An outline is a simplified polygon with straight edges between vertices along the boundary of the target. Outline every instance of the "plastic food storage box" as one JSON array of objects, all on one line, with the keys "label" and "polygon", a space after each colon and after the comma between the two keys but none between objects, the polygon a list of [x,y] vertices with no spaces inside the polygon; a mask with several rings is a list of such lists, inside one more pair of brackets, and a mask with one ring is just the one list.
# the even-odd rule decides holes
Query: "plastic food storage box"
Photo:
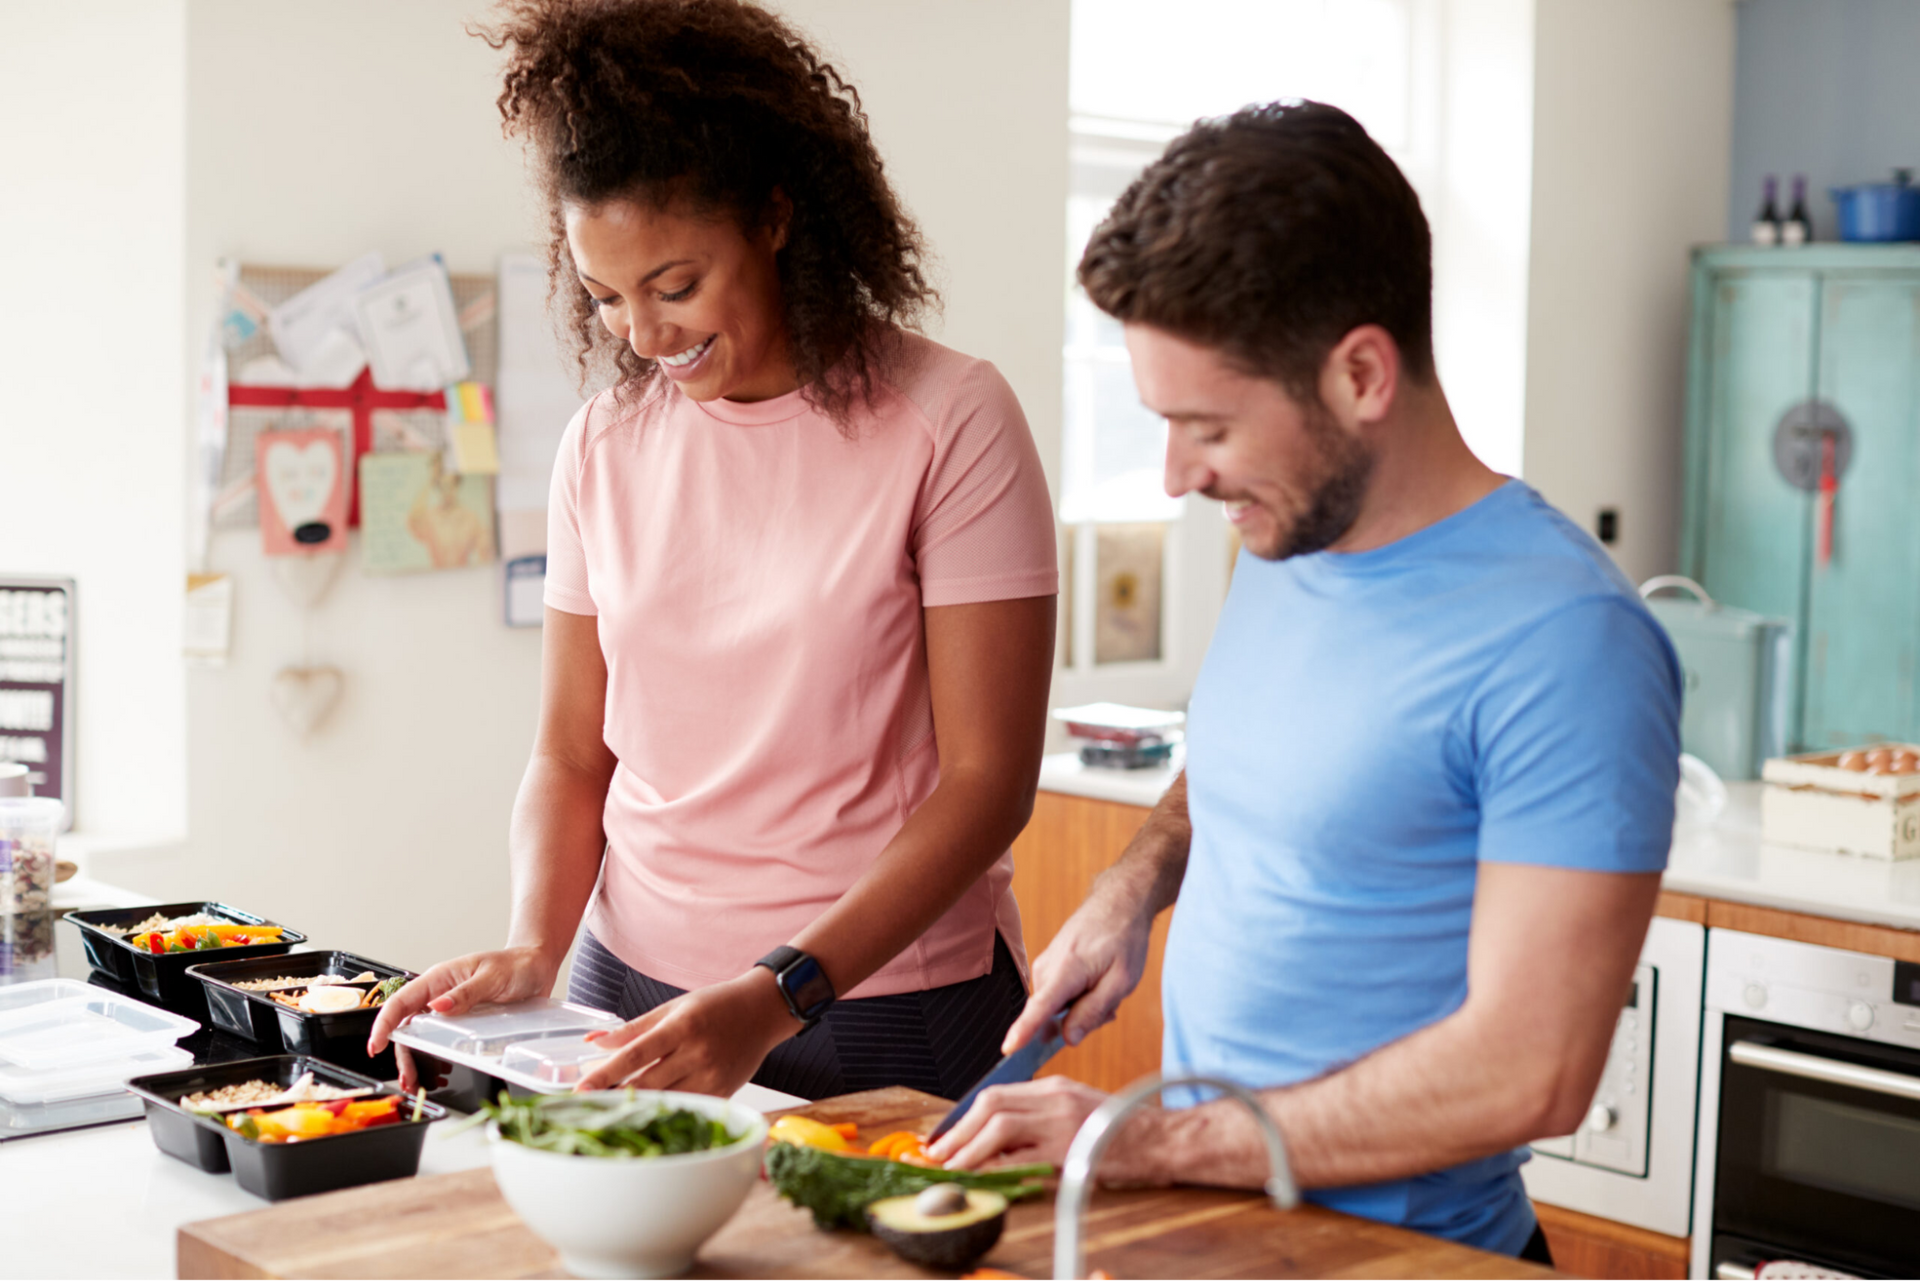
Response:
[{"label": "plastic food storage box", "polygon": [[256,1079],[287,1087],[309,1071],[318,1082],[345,1088],[370,1088],[369,1098],[399,1096],[399,1091],[374,1079],[304,1055],[283,1055],[223,1063],[136,1078],[127,1087],[146,1101],[146,1114],[156,1146],[163,1152],[211,1174],[232,1170],[241,1188],[266,1200],[273,1201],[416,1175],[429,1123],[446,1117],[446,1110],[431,1102],[420,1103],[420,1120],[412,1120],[416,1102],[403,1096],[399,1123],[291,1143],[263,1143],[243,1137],[217,1118],[183,1109],[177,1101],[184,1096]]},{"label": "plastic food storage box", "polygon": [[537,1000],[507,1005],[480,1005],[462,1015],[419,1014],[395,1032],[394,1041],[424,1054],[537,1093],[564,1092],[584,1074],[584,1065],[610,1053],[584,1041],[586,1032],[611,1030],[624,1024],[615,1014],[554,1000]]},{"label": "plastic food storage box", "polygon": [[190,1052],[177,1048],[173,1042],[198,1030],[199,1024],[129,998],[68,979],[54,979],[0,987],[0,1098],[10,1104],[34,1108],[120,1094],[130,1077],[187,1066],[193,1061]]},{"label": "plastic food storage box", "polygon": [[370,1060],[365,1045],[379,1012],[378,1007],[326,1015],[293,1009],[274,1000],[269,992],[237,989],[234,983],[283,977],[309,978],[324,974],[348,977],[371,971],[380,980],[396,977],[417,978],[415,973],[339,950],[202,962],[189,967],[187,973],[203,984],[210,1017],[215,1027],[291,1054],[306,1054],[387,1079],[397,1071],[391,1049]]},{"label": "plastic food storage box", "polygon": [[172,1010],[198,1019],[207,1013],[202,984],[187,975],[187,968],[213,959],[236,960],[254,956],[283,955],[308,940],[304,934],[283,927],[279,941],[226,947],[217,950],[156,954],[135,948],[126,937],[108,933],[102,926],[127,929],[157,914],[171,919],[203,912],[235,925],[273,926],[278,924],[217,902],[199,901],[130,908],[68,912],[64,918],[80,930],[88,962],[93,969],[124,984],[134,986],[152,1000]]}]

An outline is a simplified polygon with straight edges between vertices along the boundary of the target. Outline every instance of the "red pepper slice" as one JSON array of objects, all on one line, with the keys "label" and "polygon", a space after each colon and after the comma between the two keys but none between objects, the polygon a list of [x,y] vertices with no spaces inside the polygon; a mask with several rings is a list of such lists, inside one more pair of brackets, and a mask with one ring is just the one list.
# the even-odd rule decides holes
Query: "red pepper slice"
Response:
[{"label": "red pepper slice", "polygon": [[231,946],[239,946],[248,945],[253,941],[248,935],[238,933],[228,936],[226,941],[226,945]]},{"label": "red pepper slice", "polygon": [[167,947],[164,936],[157,932],[148,936],[148,948],[151,953],[158,954],[163,954],[167,951]]}]

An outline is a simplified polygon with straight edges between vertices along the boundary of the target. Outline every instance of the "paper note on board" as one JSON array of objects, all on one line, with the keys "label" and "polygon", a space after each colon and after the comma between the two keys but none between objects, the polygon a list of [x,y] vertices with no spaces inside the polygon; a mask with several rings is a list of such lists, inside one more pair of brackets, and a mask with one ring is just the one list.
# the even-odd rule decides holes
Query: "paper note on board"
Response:
[{"label": "paper note on board", "polygon": [[296,555],[340,550],[347,542],[348,477],[343,440],[338,430],[319,428],[262,431],[255,437],[257,490],[263,550],[268,555]]},{"label": "paper note on board", "polygon": [[[356,295],[386,275],[383,255],[376,251],[361,256],[290,298],[267,314],[268,327],[279,356],[302,377],[316,380],[307,385],[348,385],[366,361],[357,338],[353,302]],[[344,366],[352,366],[341,378]]]},{"label": "paper note on board", "polygon": [[183,655],[188,665],[196,667],[224,667],[229,659],[233,597],[233,578],[224,574],[188,574],[183,620]]},{"label": "paper note on board", "polygon": [[493,506],[490,479],[484,476],[462,476],[445,469],[440,453],[368,453],[360,458],[363,564],[369,573],[407,572],[478,565],[494,560]]},{"label": "paper note on board", "polygon": [[360,340],[365,347],[375,384],[389,390],[435,391],[466,377],[472,370],[460,330],[446,267],[437,254],[404,265],[353,296],[353,308]]},{"label": "paper note on board", "polygon": [[498,367],[495,408],[500,464],[498,502],[501,515],[502,554],[510,558],[544,553],[545,548],[545,512],[553,463],[565,428],[584,400],[575,380],[574,364],[564,351],[547,311],[548,278],[544,261],[531,253],[502,254],[498,276],[499,324]]}]

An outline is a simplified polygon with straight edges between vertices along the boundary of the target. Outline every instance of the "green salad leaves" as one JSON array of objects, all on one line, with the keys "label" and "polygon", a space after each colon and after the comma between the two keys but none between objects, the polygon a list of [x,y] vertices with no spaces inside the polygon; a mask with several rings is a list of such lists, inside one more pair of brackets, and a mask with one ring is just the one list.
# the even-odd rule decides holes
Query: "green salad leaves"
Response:
[{"label": "green salad leaves", "polygon": [[985,1171],[961,1171],[922,1167],[888,1159],[846,1155],[778,1141],[768,1148],[764,1166],[775,1191],[796,1205],[811,1211],[818,1228],[848,1227],[866,1232],[865,1207],[877,1200],[915,1194],[932,1185],[945,1182],[995,1191],[1012,1201],[1041,1193],[1044,1179],[1053,1174],[1053,1167],[1045,1164],[1017,1166]]},{"label": "green salad leaves", "polygon": [[624,1101],[561,1095],[516,1099],[503,1090],[496,1103],[484,1103],[468,1124],[478,1124],[483,1118],[495,1121],[503,1138],[534,1148],[562,1154],[619,1159],[647,1158],[696,1152],[727,1146],[746,1136],[730,1132],[724,1122],[687,1109],[669,1108],[628,1090]]}]

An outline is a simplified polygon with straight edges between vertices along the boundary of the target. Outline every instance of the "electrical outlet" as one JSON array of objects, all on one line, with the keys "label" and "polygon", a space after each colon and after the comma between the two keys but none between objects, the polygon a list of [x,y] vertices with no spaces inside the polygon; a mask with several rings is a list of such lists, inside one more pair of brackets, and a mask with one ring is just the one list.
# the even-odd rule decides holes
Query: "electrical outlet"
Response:
[{"label": "electrical outlet", "polygon": [[1619,514],[1617,509],[1609,507],[1600,509],[1597,514],[1595,529],[1595,535],[1602,544],[1611,546],[1618,540],[1619,526]]}]

